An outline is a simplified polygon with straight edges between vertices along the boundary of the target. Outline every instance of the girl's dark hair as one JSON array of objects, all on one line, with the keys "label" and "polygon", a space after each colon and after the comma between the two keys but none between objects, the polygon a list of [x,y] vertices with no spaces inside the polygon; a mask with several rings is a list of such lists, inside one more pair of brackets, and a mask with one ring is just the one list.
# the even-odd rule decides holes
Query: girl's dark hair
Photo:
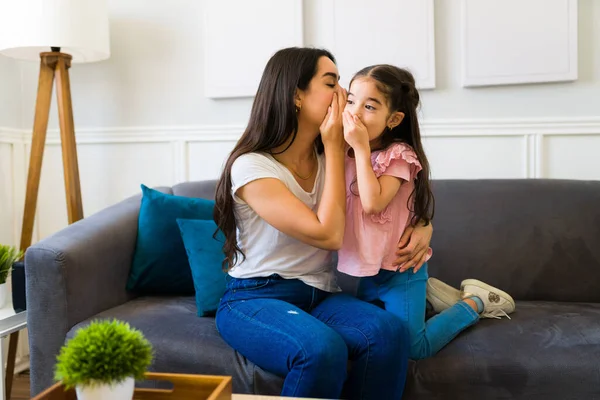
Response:
[{"label": "girl's dark hair", "polygon": [[[405,115],[401,123],[393,129],[386,128],[380,139],[378,149],[385,149],[395,142],[405,142],[413,148],[422,167],[422,171],[418,172],[414,190],[409,199],[409,207],[414,214],[412,224],[423,221],[427,224],[433,219],[435,201],[430,185],[430,167],[422,145],[420,130],[417,115],[417,109],[420,103],[420,97],[415,84],[415,79],[409,71],[387,64],[380,64],[366,67],[355,74],[350,83],[359,78],[367,77],[373,79],[379,91],[386,97],[391,112],[401,112]],[[410,204],[414,203],[414,209]]]},{"label": "girl's dark hair", "polygon": [[[223,264],[224,271],[235,265],[240,255],[245,258],[243,251],[237,245],[234,205],[232,194],[231,169],[235,160],[242,155],[253,152],[268,152],[285,144],[291,136],[288,147],[294,142],[297,132],[298,124],[295,101],[296,89],[306,90],[312,78],[316,75],[320,58],[327,57],[335,63],[335,59],[330,52],[320,49],[292,47],[280,50],[273,55],[265,67],[252,107],[247,127],[229,156],[216,187],[214,219],[219,229],[223,232],[225,239],[223,250],[225,257]],[[316,141],[317,148],[322,152],[322,143],[319,135]]]}]

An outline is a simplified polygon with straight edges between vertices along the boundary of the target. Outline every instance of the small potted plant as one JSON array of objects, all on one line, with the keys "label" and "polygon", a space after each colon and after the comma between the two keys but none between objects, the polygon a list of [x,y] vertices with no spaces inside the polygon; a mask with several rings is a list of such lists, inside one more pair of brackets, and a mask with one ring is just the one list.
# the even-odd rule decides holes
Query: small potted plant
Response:
[{"label": "small potted plant", "polygon": [[0,308],[4,307],[6,303],[7,295],[7,286],[6,282],[10,273],[12,269],[13,264],[21,258],[24,252],[13,246],[5,245],[0,245]]},{"label": "small potted plant", "polygon": [[152,360],[153,355],[152,346],[140,331],[133,328],[127,323],[119,320],[92,321],[88,326],[78,330],[74,336],[62,347],[57,359],[55,371],[55,379],[62,382],[66,389],[74,387],[79,400],[96,400],[103,399],[122,400],[131,400],[133,395],[135,380],[142,380]]}]

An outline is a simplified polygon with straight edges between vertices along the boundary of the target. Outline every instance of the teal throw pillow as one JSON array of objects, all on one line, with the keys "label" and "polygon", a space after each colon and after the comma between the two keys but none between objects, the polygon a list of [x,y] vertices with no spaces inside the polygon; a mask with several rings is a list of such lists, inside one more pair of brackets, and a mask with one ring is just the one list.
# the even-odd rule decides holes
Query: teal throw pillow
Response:
[{"label": "teal throw pillow", "polygon": [[177,218],[208,220],[213,220],[214,201],[197,198],[191,198],[162,193],[156,190],[141,185],[143,195],[138,220],[138,232],[135,252],[126,287],[130,291],[140,294],[161,295],[194,295],[194,286],[188,260],[177,222]]},{"label": "teal throw pillow", "polygon": [[197,315],[201,317],[215,314],[222,296],[225,290],[226,274],[221,267],[224,256],[222,249],[225,239],[223,233],[219,230],[215,239],[214,234],[217,230],[217,224],[212,220],[177,219],[189,261],[194,284],[197,309]]}]

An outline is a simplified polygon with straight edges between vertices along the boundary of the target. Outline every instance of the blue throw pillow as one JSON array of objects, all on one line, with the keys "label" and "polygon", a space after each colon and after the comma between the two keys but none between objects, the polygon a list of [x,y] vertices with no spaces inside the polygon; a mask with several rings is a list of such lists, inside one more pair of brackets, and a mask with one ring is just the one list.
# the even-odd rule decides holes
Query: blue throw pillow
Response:
[{"label": "blue throw pillow", "polygon": [[214,200],[191,198],[162,193],[156,190],[141,185],[143,195],[138,220],[138,232],[135,253],[126,288],[139,294],[164,295],[194,295],[194,287],[188,260],[176,219],[181,218],[209,220],[213,219]]},{"label": "blue throw pillow", "polygon": [[217,224],[212,220],[177,219],[189,261],[194,284],[198,317],[214,315],[218,307],[221,298],[225,290],[226,274],[221,267],[224,256],[222,249],[225,239],[223,233],[219,230],[216,237],[212,237],[217,230]]}]

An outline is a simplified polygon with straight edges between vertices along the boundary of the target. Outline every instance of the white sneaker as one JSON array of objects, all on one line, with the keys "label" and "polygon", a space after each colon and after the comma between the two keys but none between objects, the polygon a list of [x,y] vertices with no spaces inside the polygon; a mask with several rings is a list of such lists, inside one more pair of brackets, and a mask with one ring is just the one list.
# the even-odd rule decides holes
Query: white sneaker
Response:
[{"label": "white sneaker", "polygon": [[426,297],[433,307],[435,312],[439,313],[451,307],[462,300],[461,297],[461,292],[457,289],[435,278],[429,278],[427,282],[426,291]]},{"label": "white sneaker", "polygon": [[510,319],[509,314],[515,311],[516,306],[512,297],[507,293],[478,280],[472,279],[468,279],[461,282],[462,298],[464,299],[471,296],[476,296],[480,298],[484,305],[484,310],[480,315],[481,318],[493,318],[500,319],[504,316]]}]

